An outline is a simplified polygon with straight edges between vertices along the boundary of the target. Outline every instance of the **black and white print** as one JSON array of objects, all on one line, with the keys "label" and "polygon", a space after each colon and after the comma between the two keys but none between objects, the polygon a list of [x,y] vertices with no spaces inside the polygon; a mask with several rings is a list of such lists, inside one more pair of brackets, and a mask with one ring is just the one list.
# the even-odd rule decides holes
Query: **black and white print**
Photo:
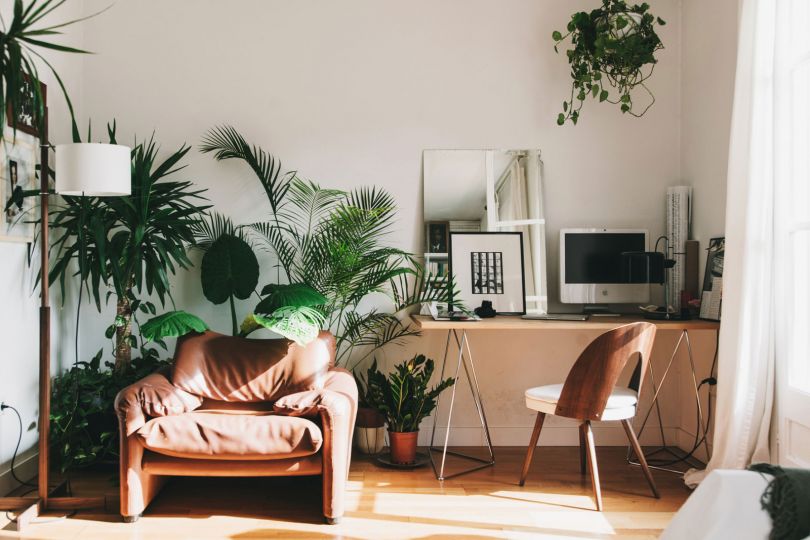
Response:
[{"label": "black and white print", "polygon": [[470,254],[471,260],[472,294],[504,294],[503,265],[503,257],[502,252],[490,252],[474,251]]}]

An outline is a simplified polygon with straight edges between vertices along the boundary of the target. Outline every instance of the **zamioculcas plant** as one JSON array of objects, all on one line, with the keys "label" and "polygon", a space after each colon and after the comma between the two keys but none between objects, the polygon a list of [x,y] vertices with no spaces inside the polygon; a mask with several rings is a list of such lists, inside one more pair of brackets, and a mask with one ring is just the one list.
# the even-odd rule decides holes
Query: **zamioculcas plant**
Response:
[{"label": "zamioculcas plant", "polygon": [[[562,42],[570,38],[572,48],[566,51],[572,78],[571,96],[563,103],[563,112],[559,113],[557,123],[562,126],[568,119],[576,125],[584,100],[589,97],[619,105],[622,112],[639,117],[646,113],[655,101],[655,97],[645,83],[652,74],[657,61],[654,54],[664,47],[655,30],[655,24],[664,25],[665,21],[651,14],[647,3],[629,6],[624,0],[603,0],[602,6],[589,12],[578,12],[573,14],[567,26],[567,34],[555,30],[552,35],[555,52]],[[633,90],[638,87],[642,88],[649,97],[649,102],[641,112],[634,111]]]}]

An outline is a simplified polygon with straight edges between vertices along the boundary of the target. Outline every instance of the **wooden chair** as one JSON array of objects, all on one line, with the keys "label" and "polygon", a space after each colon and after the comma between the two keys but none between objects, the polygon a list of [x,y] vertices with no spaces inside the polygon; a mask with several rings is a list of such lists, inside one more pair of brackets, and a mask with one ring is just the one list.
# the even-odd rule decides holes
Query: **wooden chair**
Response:
[{"label": "wooden chair", "polygon": [[[579,420],[580,456],[581,474],[586,474],[586,460],[590,465],[593,490],[598,511],[602,510],[602,500],[591,421],[620,421],[633,448],[639,459],[642,469],[655,497],[659,499],[659,494],[632,426],[631,421],[636,413],[638,397],[647,367],[657,326],[644,322],[638,322],[619,327],[600,336],[590,343],[577,360],[563,384],[548,385],[528,389],[525,393],[527,407],[538,412],[520,478],[520,486],[524,485],[545,417],[549,414]],[[628,361],[637,354],[640,358],[627,387],[616,386],[619,377]]]}]

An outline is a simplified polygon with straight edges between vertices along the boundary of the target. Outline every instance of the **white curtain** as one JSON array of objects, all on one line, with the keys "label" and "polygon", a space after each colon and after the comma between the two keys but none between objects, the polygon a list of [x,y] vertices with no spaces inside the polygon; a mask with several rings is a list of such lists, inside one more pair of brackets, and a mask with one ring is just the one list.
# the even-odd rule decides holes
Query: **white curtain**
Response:
[{"label": "white curtain", "polygon": [[774,129],[785,128],[774,122],[776,6],[775,0],[743,0],[740,20],[737,64],[729,156],[726,211],[726,234],[723,297],[718,366],[717,404],[712,457],[705,471],[690,470],[684,478],[688,485],[697,485],[712,469],[741,469],[754,462],[770,461],[769,437],[774,389],[774,240]]},{"label": "white curtain", "polygon": [[[497,221],[525,220],[529,218],[527,197],[528,193],[525,169],[525,157],[514,158],[505,173],[500,185],[496,187]],[[525,266],[525,277],[526,295],[530,297],[535,295],[534,276],[532,265],[533,258],[532,253],[534,244],[529,225],[522,226],[511,226],[499,227],[504,231],[514,231],[523,233],[523,243]]]}]

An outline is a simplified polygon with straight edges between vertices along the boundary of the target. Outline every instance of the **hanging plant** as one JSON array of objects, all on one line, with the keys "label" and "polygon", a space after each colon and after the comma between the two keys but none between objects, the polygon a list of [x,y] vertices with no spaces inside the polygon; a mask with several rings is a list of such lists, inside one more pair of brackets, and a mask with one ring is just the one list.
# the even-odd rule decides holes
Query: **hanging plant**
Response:
[{"label": "hanging plant", "polygon": [[[629,6],[622,0],[604,0],[601,7],[590,12],[578,12],[573,14],[567,26],[567,33],[553,32],[554,48],[557,53],[559,45],[570,38],[572,48],[566,51],[573,79],[570,98],[563,102],[563,112],[559,113],[557,120],[559,126],[569,120],[576,125],[584,100],[590,96],[594,99],[620,105],[621,111],[639,117],[646,113],[655,101],[655,97],[645,83],[652,74],[656,63],[655,53],[664,47],[654,27],[666,24],[664,20],[651,14],[647,3]],[[641,112],[634,110],[633,91],[639,87],[645,91],[647,104]]]}]

